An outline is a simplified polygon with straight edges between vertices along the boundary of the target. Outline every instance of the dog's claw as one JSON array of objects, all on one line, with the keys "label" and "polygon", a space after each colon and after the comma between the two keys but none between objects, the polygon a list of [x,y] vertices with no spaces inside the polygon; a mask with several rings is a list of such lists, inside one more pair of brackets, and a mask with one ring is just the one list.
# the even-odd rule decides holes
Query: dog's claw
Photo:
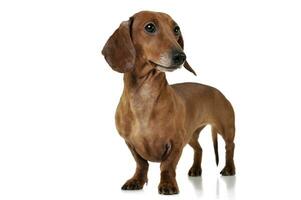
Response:
[{"label": "dog's claw", "polygon": [[123,190],[138,190],[142,189],[144,184],[143,182],[136,179],[130,179],[120,188]]},{"label": "dog's claw", "polygon": [[219,173],[223,176],[230,176],[235,175],[235,167],[229,166],[225,166],[221,172]]},{"label": "dog's claw", "polygon": [[202,171],[201,167],[198,167],[192,166],[189,171],[188,174],[188,175],[193,177],[200,176],[201,176],[202,172]]}]

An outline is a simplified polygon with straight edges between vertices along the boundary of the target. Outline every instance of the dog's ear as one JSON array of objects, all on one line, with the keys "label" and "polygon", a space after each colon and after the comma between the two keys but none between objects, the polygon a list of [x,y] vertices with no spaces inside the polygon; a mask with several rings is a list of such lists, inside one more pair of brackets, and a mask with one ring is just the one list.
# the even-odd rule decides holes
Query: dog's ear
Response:
[{"label": "dog's ear", "polygon": [[123,73],[130,71],[134,68],[134,66],[136,58],[136,52],[132,42],[131,35],[131,28],[133,19],[131,18],[127,21],[125,21],[121,23],[119,27],[108,40],[102,50],[102,54],[103,54],[107,62],[111,67],[114,70]]},{"label": "dog's ear", "polygon": [[[197,75],[190,65],[189,65],[187,61],[185,61],[183,65],[185,68],[196,76]],[[181,34],[178,40],[178,42],[182,49],[184,49],[184,44],[183,37]]]}]

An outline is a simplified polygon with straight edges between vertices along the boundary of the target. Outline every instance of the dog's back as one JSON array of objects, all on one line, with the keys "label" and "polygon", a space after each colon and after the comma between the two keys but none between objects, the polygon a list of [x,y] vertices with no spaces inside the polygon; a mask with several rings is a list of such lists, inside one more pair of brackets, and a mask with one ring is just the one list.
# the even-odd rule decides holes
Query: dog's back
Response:
[{"label": "dog's back", "polygon": [[186,113],[189,115],[196,115],[198,116],[193,116],[189,119],[196,119],[195,124],[196,128],[205,125],[209,124],[215,126],[220,131],[218,132],[223,132],[228,126],[233,126],[234,122],[234,111],[231,104],[221,92],[217,89],[213,87],[206,85],[197,83],[185,82],[187,83],[182,83],[171,85],[171,86],[181,98],[183,98],[186,105]]}]

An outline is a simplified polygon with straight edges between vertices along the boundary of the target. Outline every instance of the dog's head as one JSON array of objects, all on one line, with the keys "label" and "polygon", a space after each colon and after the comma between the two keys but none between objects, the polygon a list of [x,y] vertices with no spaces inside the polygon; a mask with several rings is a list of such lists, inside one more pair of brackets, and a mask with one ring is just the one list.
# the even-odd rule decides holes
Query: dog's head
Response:
[{"label": "dog's head", "polygon": [[182,65],[188,70],[194,74],[196,74],[186,61],[186,56],[183,50],[184,46],[183,38],[179,27],[175,21],[168,15],[164,13],[146,11],[142,11],[131,17],[128,21],[122,22],[118,29],[114,32],[105,45],[102,52],[109,65],[116,71],[124,73],[133,70],[138,58],[145,63],[140,63],[141,65],[150,66],[164,72],[168,71],[172,71],[178,68]]}]

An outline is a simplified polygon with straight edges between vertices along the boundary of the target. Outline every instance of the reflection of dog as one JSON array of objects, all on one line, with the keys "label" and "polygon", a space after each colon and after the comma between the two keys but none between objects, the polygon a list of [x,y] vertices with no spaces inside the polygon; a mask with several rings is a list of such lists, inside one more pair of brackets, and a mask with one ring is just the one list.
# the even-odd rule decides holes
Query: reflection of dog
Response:
[{"label": "reflection of dog", "polygon": [[212,87],[195,83],[185,83],[169,85],[163,72],[175,70],[183,64],[186,69],[195,74],[194,70],[186,63],[186,56],[183,51],[183,39],[178,25],[168,14],[144,11],[136,14],[127,21],[122,22],[120,26],[109,39],[104,47],[102,52],[106,60],[113,70],[124,73],[124,90],[119,103],[116,114],[116,125],[119,133],[125,140],[137,164],[135,175],[123,185],[122,189],[127,190],[141,189],[147,180],[148,161],[161,162],[161,180],[159,186],[159,193],[166,194],[175,194],[179,192],[176,180],[176,167],[183,148],[188,143],[194,150],[194,162],[188,173],[191,176],[201,176],[201,168],[202,150],[198,142],[199,132],[209,123],[212,127],[212,134],[214,145],[216,160],[218,164],[217,139],[217,132],[222,136],[226,144],[226,165],[220,174],[225,175],[235,175],[235,168],[233,159],[235,130],[234,121],[234,112],[230,103],[218,90]]}]

